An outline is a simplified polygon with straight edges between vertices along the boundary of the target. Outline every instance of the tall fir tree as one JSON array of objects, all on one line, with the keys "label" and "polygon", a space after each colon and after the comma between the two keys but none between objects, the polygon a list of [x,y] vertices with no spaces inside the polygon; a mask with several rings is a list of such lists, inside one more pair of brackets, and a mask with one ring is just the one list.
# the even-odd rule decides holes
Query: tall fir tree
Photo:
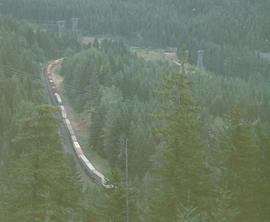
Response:
[{"label": "tall fir tree", "polygon": [[181,63],[182,69],[181,73],[173,73],[167,76],[164,74],[163,91],[159,93],[165,97],[165,103],[162,107],[163,113],[157,116],[162,123],[163,127],[158,130],[164,142],[164,148],[161,153],[161,163],[158,172],[162,178],[161,186],[158,191],[159,198],[155,198],[150,207],[150,215],[154,216],[149,221],[177,221],[178,217],[178,210],[182,205],[197,208],[196,213],[206,210],[201,200],[203,196],[207,193],[204,175],[205,175],[204,144],[201,138],[201,131],[200,122],[198,116],[198,109],[192,99],[188,92],[189,89],[193,83],[188,78],[185,72],[185,65],[187,61],[185,54],[185,49],[183,47]]},{"label": "tall fir tree", "polygon": [[240,107],[237,105],[228,117],[228,124],[220,133],[220,160],[222,172],[223,182],[222,186],[231,193],[231,207],[239,211],[231,221],[245,221],[249,222],[262,221],[262,214],[261,201],[263,189],[262,176],[262,151],[256,142],[254,128],[252,123],[242,120]]},{"label": "tall fir tree", "polygon": [[262,179],[263,187],[260,194],[261,194],[262,201],[261,204],[263,216],[265,221],[266,221],[270,220],[270,168],[269,164],[270,158],[270,134],[269,121],[264,128],[261,123],[257,123],[255,127],[256,135],[256,140],[259,147],[262,153],[261,160],[262,171],[261,172],[261,178],[259,179]]},{"label": "tall fir tree", "polygon": [[65,161],[60,138],[58,132],[59,120],[53,115],[57,109],[48,105],[42,105],[35,108],[32,116],[27,117],[19,122],[19,132],[13,141],[18,150],[20,149],[20,153],[13,161],[10,165],[13,168],[10,170],[11,174],[7,180],[10,185],[7,190],[5,196],[5,215],[2,221],[67,221],[76,213],[76,204],[80,195],[76,179]]}]

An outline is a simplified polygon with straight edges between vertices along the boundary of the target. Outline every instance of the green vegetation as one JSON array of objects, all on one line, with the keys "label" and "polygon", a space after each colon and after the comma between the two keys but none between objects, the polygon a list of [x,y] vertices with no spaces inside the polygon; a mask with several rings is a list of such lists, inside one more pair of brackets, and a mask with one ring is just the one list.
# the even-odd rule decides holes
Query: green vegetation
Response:
[{"label": "green vegetation", "polygon": [[[4,185],[8,186],[5,191],[1,196],[4,204],[4,208],[0,218],[4,221],[31,221],[32,219],[43,221],[47,220],[52,221],[65,221],[71,217],[76,208],[79,195],[79,186],[76,179],[64,158],[59,135],[57,132],[60,121],[52,116],[56,109],[46,105],[36,107],[34,111],[29,115],[32,117],[26,117],[19,121],[18,132],[13,141],[16,154],[12,156],[10,164],[11,168],[9,174],[5,179]],[[70,195],[64,195],[67,191]],[[63,181],[65,185],[63,188]]]},{"label": "green vegetation", "polygon": [[[33,26],[0,16],[0,221],[14,222],[19,221],[122,222],[126,221],[126,213],[125,148],[128,147],[129,193],[129,222],[197,222],[201,221],[218,222],[264,222],[270,220],[270,123],[269,119],[270,103],[269,71],[270,63],[259,55],[270,50],[269,27],[269,1],[233,0],[185,0],[181,1],[167,0],[102,0],[98,1],[44,0],[1,0],[0,13],[22,19],[29,19],[37,24]],[[48,100],[40,75],[40,65],[59,57],[66,57],[57,72],[64,78],[63,86],[65,95],[77,116],[87,117],[86,128],[81,134],[87,157],[97,162],[102,172],[109,176],[110,183],[114,184],[114,190],[96,186],[82,189],[81,179],[77,174],[73,156],[64,153],[58,128],[61,121],[54,116],[58,109],[47,104]],[[71,34],[70,25],[61,37],[54,31],[41,29],[38,23],[47,23],[61,19],[68,20],[75,15],[80,16],[80,29],[83,35],[100,36],[109,36],[109,38],[84,38]],[[205,49],[204,59],[205,71],[191,70],[187,63],[196,65],[198,49]],[[176,54],[163,54],[170,47],[177,49]],[[178,58],[180,65],[173,62]],[[129,47],[126,43],[132,43],[133,47]]]},{"label": "green vegetation", "polygon": [[[157,154],[159,158],[157,174],[161,176],[160,182],[152,194],[153,198],[150,204],[150,213],[147,217],[149,221],[176,221],[178,216],[178,210],[183,206],[195,207],[202,213],[209,203],[205,202],[207,193],[206,178],[208,175],[206,174],[204,144],[201,136],[200,121],[198,121],[198,110],[191,98],[186,91],[192,83],[188,79],[183,68],[181,73],[174,72],[169,76],[164,75],[162,90],[160,93],[165,99],[165,104],[162,104],[162,113],[156,117],[164,124],[156,130],[161,136],[161,140],[165,142]],[[182,68],[186,62],[184,53],[183,57]]]},{"label": "green vegetation", "polygon": [[[151,112],[151,103],[154,97],[151,85],[157,84],[161,77],[160,72],[168,72],[173,69],[166,63],[157,64],[147,63],[133,55],[123,43],[119,42],[113,42],[109,40],[105,40],[101,42],[101,49],[92,48],[65,60],[62,66],[61,73],[64,77],[64,86],[71,103],[77,111],[87,112],[89,117],[89,149],[91,148],[102,156],[108,158],[112,166],[123,166],[124,158],[120,147],[119,146],[120,135],[124,133],[128,134],[129,139],[130,155],[134,157],[144,152],[144,159],[136,158],[131,159],[129,167],[131,174],[138,170],[138,165],[146,167],[141,169],[140,176],[144,175],[149,163],[149,159],[151,152],[154,148],[153,137],[150,141],[147,135],[151,136],[151,118],[149,115]],[[139,134],[131,129],[142,128],[146,121],[149,122],[149,128]],[[140,137],[141,146],[139,148],[137,142]],[[142,150],[144,146],[150,146],[148,149]],[[145,137],[145,141],[141,139]]]},{"label": "green vegetation", "polygon": [[[174,72],[177,67],[161,60],[146,61],[135,55],[122,42],[109,40],[102,40],[98,49],[94,47],[66,59],[62,65],[61,74],[64,78],[64,87],[67,95],[73,107],[80,113],[88,113],[89,119],[88,148],[109,160],[111,168],[119,168],[124,170],[124,148],[121,142],[123,136],[128,139],[130,184],[135,185],[139,194],[133,197],[138,201],[134,213],[141,209],[136,220],[147,221],[181,221],[185,218],[195,221],[203,219],[207,221],[237,221],[241,220],[254,221],[261,221],[268,216],[266,207],[269,199],[261,194],[267,192],[269,179],[264,169],[269,169],[266,163],[268,149],[265,137],[268,133],[269,123],[269,87],[265,83],[258,80],[245,80],[229,77],[223,77],[205,73],[190,73],[186,74],[183,68],[180,73]],[[107,212],[111,219],[116,217],[118,213]],[[256,199],[246,200],[245,196],[252,196]],[[188,62],[184,56],[181,64]],[[235,104],[241,107],[241,113],[239,108],[235,108]],[[104,216],[109,216],[103,211]],[[118,198],[116,194],[114,201]]]},{"label": "green vegetation", "polygon": [[61,67],[60,65],[58,66],[54,69],[55,74],[59,75]]},{"label": "green vegetation", "polygon": [[[39,30],[34,30],[29,26],[20,24],[10,19],[4,18],[0,18],[0,37],[1,41],[0,50],[0,142],[0,216],[0,221],[8,221],[12,222],[17,221],[64,221],[73,216],[77,209],[80,196],[80,186],[77,182],[74,165],[70,158],[64,156],[62,146],[58,132],[59,120],[54,117],[56,109],[48,105],[39,105],[48,101],[40,76],[40,63],[50,59],[57,55],[58,47],[54,39],[49,37],[49,33]],[[66,196],[65,193],[71,193]]]},{"label": "green vegetation", "polygon": [[176,55],[177,54],[172,53],[167,55],[164,53],[164,50],[145,49],[137,47],[131,47],[131,51],[136,53],[136,55],[145,59],[145,60],[152,61],[158,61],[163,60],[161,61],[166,61],[166,60],[171,63],[175,60],[177,61],[178,59]]},{"label": "green vegetation", "polygon": [[270,50],[269,14],[270,4],[268,0],[260,0],[256,1],[248,0],[203,0],[184,0],[180,1],[170,0],[102,0],[98,1],[92,0],[85,1],[81,0],[74,1],[70,0],[41,0],[34,2],[30,0],[2,0],[2,4],[0,10],[3,14],[13,15],[21,19],[27,19],[36,23],[47,24],[56,28],[56,21],[63,19],[67,21],[66,28],[71,29],[70,19],[75,16],[80,18],[79,27],[82,34],[85,35],[104,36],[124,39],[133,45],[159,48],[174,47],[180,48],[185,44],[189,52],[189,63],[196,64],[197,57],[197,50],[202,49],[205,51],[205,64],[207,69],[219,74],[233,76],[238,76],[242,78],[269,78],[268,72],[270,65],[258,57],[257,52],[266,51]]}]

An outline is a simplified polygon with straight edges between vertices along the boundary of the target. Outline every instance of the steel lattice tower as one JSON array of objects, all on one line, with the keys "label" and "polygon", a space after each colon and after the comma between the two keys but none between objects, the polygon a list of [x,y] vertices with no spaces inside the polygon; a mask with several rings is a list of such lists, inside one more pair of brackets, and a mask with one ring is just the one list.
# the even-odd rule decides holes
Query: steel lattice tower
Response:
[{"label": "steel lattice tower", "polygon": [[197,60],[197,69],[199,70],[203,70],[204,69],[203,60],[204,50],[198,50],[197,53],[197,57],[198,55]]},{"label": "steel lattice tower", "polygon": [[57,21],[58,26],[58,30],[59,36],[62,36],[63,32],[64,32],[65,22],[64,20],[61,20]]},{"label": "steel lattice tower", "polygon": [[71,19],[72,23],[72,32],[76,34],[78,34],[78,26],[79,18],[74,17]]}]

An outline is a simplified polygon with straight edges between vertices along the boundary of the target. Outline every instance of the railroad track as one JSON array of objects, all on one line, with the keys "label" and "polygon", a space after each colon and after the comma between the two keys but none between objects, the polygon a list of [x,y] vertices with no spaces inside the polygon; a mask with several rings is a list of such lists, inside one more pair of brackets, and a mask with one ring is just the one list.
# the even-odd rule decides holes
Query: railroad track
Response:
[{"label": "railroad track", "polygon": [[61,98],[61,96],[57,93],[57,89],[55,85],[51,76],[51,72],[56,66],[62,62],[62,60],[57,60],[50,62],[47,66],[43,68],[41,77],[46,87],[47,92],[48,92],[51,104],[55,106],[59,106],[62,111],[56,114],[58,118],[63,120],[63,124],[61,124],[60,129],[60,133],[63,137],[64,147],[68,147],[66,151],[72,150],[73,153],[76,157],[77,161],[82,169],[84,170],[88,178],[98,184],[107,189],[113,188],[113,185],[109,184],[108,185],[108,181],[102,173],[97,170],[89,160],[85,156],[82,148],[77,139],[77,136],[73,129],[69,119],[65,110],[66,110]]}]

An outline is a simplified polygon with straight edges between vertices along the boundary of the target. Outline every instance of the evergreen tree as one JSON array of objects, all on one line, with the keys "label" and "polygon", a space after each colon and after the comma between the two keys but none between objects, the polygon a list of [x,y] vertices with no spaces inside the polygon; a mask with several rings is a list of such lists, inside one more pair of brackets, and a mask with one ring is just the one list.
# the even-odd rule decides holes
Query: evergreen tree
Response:
[{"label": "evergreen tree", "polygon": [[[114,188],[105,190],[104,198],[99,207],[99,216],[102,222],[103,221],[122,222],[126,221],[126,184],[124,178],[121,177],[120,172],[116,171],[112,171],[111,174],[109,182],[114,185]],[[134,189],[130,185],[129,188],[129,221],[133,222],[137,221],[137,210],[135,200],[136,194]]]},{"label": "evergreen tree", "polygon": [[249,222],[262,221],[262,209],[261,207],[263,191],[262,174],[262,154],[261,149],[255,141],[255,135],[253,127],[251,123],[242,120],[239,106],[236,107],[228,117],[228,125],[221,133],[220,144],[221,154],[220,159],[222,162],[221,167],[223,174],[223,180],[224,182],[222,186],[229,191],[232,195],[231,207],[239,210],[239,213],[231,221],[245,221]]},{"label": "evergreen tree", "polygon": [[258,123],[255,127],[256,133],[256,137],[257,143],[262,153],[261,159],[262,167],[261,179],[263,183],[263,185],[261,193],[259,193],[263,196],[261,196],[262,200],[261,205],[264,218],[265,222],[266,221],[270,219],[270,168],[269,164],[270,158],[270,135],[269,122],[266,127],[262,127],[262,123]]},{"label": "evergreen tree", "polygon": [[57,109],[47,105],[37,106],[32,116],[26,118],[20,121],[18,134],[13,141],[16,147],[20,149],[20,156],[11,162],[12,167],[10,176],[7,182],[12,182],[10,187],[7,189],[5,197],[5,208],[6,216],[4,221],[67,221],[77,211],[75,211],[79,196],[78,188],[76,178],[71,173],[64,159],[63,151],[61,149],[61,142],[58,133],[58,127],[60,120],[56,119],[53,114]]},{"label": "evergreen tree", "polygon": [[232,192],[229,191],[225,188],[221,186],[218,190],[217,193],[217,197],[215,201],[215,204],[212,209],[212,219],[213,217],[214,221],[225,222],[230,221],[234,221],[236,217],[239,213],[239,209],[234,206],[233,205],[234,198]]},{"label": "evergreen tree", "polygon": [[177,210],[180,203],[184,205],[198,208],[200,213],[205,206],[200,202],[206,194],[205,186],[203,177],[205,174],[204,151],[204,145],[200,136],[201,131],[200,127],[200,123],[198,119],[198,110],[187,91],[192,84],[185,73],[184,65],[186,64],[185,49],[182,50],[182,73],[173,73],[168,76],[163,76],[164,80],[163,87],[164,91],[160,93],[164,96],[166,103],[162,106],[163,114],[158,116],[159,120],[163,123],[162,129],[158,130],[162,138],[165,143],[165,147],[162,152],[162,157],[159,172],[162,177],[162,184],[159,192],[162,198],[159,204],[160,207],[155,207],[155,211],[150,214],[155,216],[154,221],[177,221]]}]

